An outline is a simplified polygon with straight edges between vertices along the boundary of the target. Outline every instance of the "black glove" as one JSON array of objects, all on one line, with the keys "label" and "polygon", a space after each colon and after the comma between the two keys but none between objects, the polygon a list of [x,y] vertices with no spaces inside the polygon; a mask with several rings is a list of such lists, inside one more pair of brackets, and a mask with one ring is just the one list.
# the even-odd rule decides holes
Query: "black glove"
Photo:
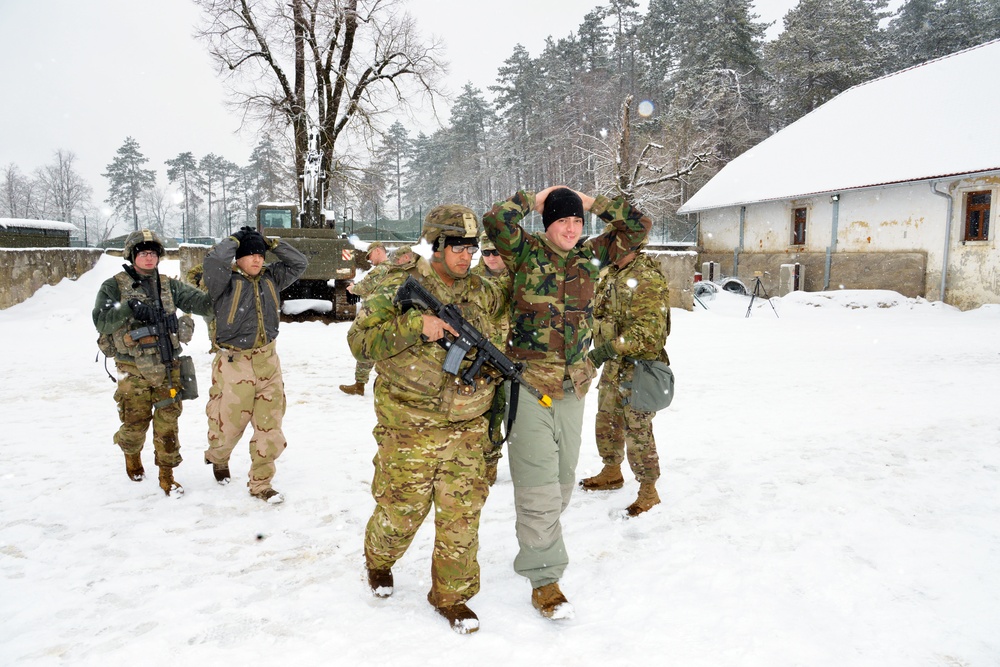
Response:
[{"label": "black glove", "polygon": [[248,234],[256,232],[257,231],[248,226],[243,226],[231,236],[239,243],[241,243]]},{"label": "black glove", "polygon": [[593,349],[588,353],[588,357],[595,366],[599,368],[609,359],[614,358],[616,354],[610,342],[602,345]]},{"label": "black glove", "polygon": [[135,319],[143,323],[149,324],[154,322],[155,318],[154,310],[152,307],[136,298],[128,300],[128,304],[132,312]]}]

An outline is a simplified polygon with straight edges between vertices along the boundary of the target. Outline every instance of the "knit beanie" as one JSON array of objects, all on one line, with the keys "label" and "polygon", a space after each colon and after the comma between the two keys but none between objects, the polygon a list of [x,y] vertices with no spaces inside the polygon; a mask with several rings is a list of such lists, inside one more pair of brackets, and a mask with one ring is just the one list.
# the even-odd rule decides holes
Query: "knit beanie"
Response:
[{"label": "knit beanie", "polygon": [[554,222],[560,219],[568,217],[578,217],[583,219],[585,214],[580,197],[573,191],[567,188],[559,188],[549,193],[544,202],[542,217],[545,230]]},{"label": "knit beanie", "polygon": [[267,250],[267,243],[263,236],[257,231],[247,232],[240,242],[235,254],[236,259],[253,254],[265,255]]}]

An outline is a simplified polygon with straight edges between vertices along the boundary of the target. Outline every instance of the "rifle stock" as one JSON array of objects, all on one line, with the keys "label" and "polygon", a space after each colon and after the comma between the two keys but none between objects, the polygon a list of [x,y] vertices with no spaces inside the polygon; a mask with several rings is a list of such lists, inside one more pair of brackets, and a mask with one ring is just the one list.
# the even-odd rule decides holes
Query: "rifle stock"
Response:
[{"label": "rifle stock", "polygon": [[[432,312],[459,333],[455,338],[442,337],[437,342],[448,351],[442,369],[449,373],[460,377],[463,383],[473,385],[484,364],[488,364],[509,381],[516,381],[538,400],[541,405],[551,408],[551,398],[526,382],[523,377],[523,364],[514,362],[505,355],[463,317],[459,309],[453,304],[443,304],[411,275],[398,289],[394,301],[404,312],[413,307]],[[470,367],[461,373],[460,363],[473,348],[478,352]]]}]

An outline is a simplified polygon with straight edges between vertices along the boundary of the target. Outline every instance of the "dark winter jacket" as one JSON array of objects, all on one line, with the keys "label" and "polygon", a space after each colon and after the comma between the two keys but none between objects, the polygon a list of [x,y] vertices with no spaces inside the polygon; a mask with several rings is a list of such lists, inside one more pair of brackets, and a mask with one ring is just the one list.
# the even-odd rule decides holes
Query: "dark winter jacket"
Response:
[{"label": "dark winter jacket", "polygon": [[217,326],[216,343],[225,348],[250,349],[268,344],[278,336],[280,292],[304,274],[308,261],[304,255],[285,241],[270,242],[269,249],[280,261],[270,263],[255,277],[249,276],[233,264],[238,242],[230,236],[212,248],[205,258],[203,279],[213,303]]}]

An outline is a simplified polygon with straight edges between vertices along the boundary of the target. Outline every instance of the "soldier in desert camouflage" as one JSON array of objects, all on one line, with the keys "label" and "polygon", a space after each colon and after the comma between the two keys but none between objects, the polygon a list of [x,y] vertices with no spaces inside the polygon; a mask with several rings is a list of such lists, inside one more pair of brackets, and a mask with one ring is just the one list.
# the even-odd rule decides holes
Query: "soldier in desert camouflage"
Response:
[{"label": "soldier in desert camouflage", "polygon": [[[505,294],[496,284],[468,274],[472,258],[477,248],[478,223],[472,210],[458,204],[434,207],[426,217],[422,235],[434,248],[430,262],[419,257],[411,265],[392,268],[363,305],[347,336],[354,357],[375,362],[377,374],[374,387],[377,424],[373,432],[378,447],[372,489],[377,506],[366,528],[364,549],[368,583],[375,597],[387,597],[393,593],[392,566],[403,556],[427,514],[434,508],[435,537],[428,602],[461,634],[478,630],[479,620],[465,603],[479,591],[478,532],[480,513],[489,491],[484,475],[483,443],[487,428],[485,414],[492,402],[497,379],[482,373],[473,387],[467,387],[442,369],[446,351],[435,341],[458,333],[436,316],[413,308],[405,312],[393,302],[397,290],[410,275],[443,303],[455,304],[468,322],[481,331],[506,305]],[[466,358],[463,369],[472,362]]]},{"label": "soldier in desert camouflage", "polygon": [[[276,347],[280,317],[280,292],[294,282],[305,272],[308,262],[305,256],[284,240],[266,238],[250,227],[243,227],[232,236],[222,240],[209,251],[204,262],[204,280],[212,299],[217,326],[216,341],[220,348],[212,364],[212,384],[206,409],[209,425],[205,463],[212,465],[216,481],[226,485],[230,480],[229,457],[249,424],[254,432],[249,444],[251,464],[247,486],[251,495],[270,504],[281,503],[285,497],[272,487],[276,460],[288,445],[281,428],[286,406],[282,373]],[[277,261],[264,265],[266,252],[276,255]]]},{"label": "soldier in desert camouflage", "polygon": [[620,489],[625,483],[620,469],[626,453],[631,470],[640,485],[637,499],[627,509],[628,515],[635,516],[647,511],[660,502],[655,485],[660,475],[659,462],[652,427],[654,413],[635,410],[628,402],[635,365],[630,360],[643,359],[670,363],[664,347],[670,329],[669,287],[656,260],[638,250],[609,265],[598,286],[594,304],[594,347],[589,356],[594,365],[604,367],[598,386],[598,412],[596,420],[596,441],[604,466],[600,474],[580,481],[580,486],[587,491]]}]

